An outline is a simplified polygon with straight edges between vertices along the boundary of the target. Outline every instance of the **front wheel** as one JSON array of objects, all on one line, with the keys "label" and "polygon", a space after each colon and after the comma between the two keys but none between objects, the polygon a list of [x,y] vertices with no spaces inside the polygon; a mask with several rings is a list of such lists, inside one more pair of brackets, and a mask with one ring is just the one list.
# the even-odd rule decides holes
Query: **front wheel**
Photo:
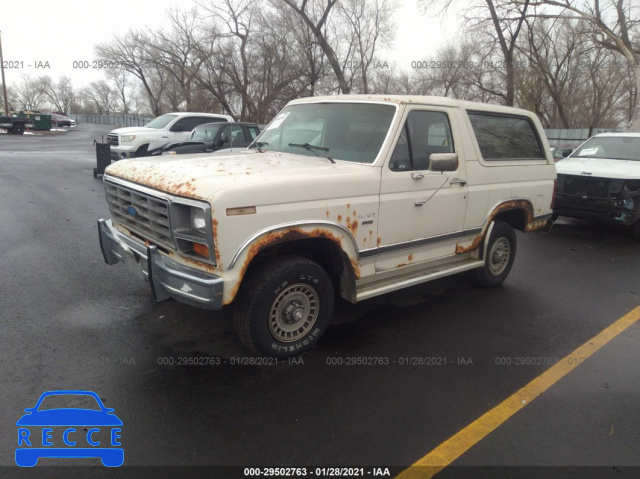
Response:
[{"label": "front wheel", "polygon": [[262,355],[283,358],[297,355],[315,346],[327,327],[332,314],[334,301],[334,291],[332,283],[328,275],[317,263],[299,256],[284,256],[267,262],[256,268],[245,281],[235,302],[234,321],[236,330],[242,342],[251,350]]},{"label": "front wheel", "polygon": [[513,228],[507,223],[500,221],[495,221],[489,242],[484,266],[474,270],[474,282],[477,286],[484,287],[492,287],[499,286],[507,277],[512,267],[516,252],[516,237]]},{"label": "front wheel", "polygon": [[12,128],[12,133],[17,135],[21,135],[24,134],[25,128],[23,124],[17,123],[19,124],[14,124]]}]

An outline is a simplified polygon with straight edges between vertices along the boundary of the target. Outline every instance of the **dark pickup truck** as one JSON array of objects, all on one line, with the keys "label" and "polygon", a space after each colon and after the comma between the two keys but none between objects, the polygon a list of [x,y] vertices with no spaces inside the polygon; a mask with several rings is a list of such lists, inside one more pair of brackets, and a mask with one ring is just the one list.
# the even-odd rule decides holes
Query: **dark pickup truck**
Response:
[{"label": "dark pickup truck", "polygon": [[147,152],[147,156],[152,156],[166,154],[176,154],[209,153],[220,149],[231,148],[246,148],[258,135],[260,130],[257,124],[245,122],[214,122],[200,125],[193,129],[189,135],[184,141],[164,143],[151,143]]},{"label": "dark pickup truck", "polygon": [[26,125],[32,125],[32,120],[28,118],[9,117],[5,116],[0,116],[0,129],[6,129],[8,133],[12,133],[14,134],[21,135],[25,132]]}]

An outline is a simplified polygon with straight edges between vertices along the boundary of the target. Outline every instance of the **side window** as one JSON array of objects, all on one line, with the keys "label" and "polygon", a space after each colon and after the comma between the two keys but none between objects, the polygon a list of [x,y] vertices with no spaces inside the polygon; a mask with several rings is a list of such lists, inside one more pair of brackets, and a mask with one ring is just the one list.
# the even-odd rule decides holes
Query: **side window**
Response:
[{"label": "side window", "polygon": [[227,148],[227,143],[229,143],[231,138],[231,126],[229,125],[225,125],[227,126],[224,126],[219,136],[218,143],[217,147],[222,148]]},{"label": "side window", "polygon": [[252,140],[256,138],[259,135],[260,131],[257,127],[251,126],[249,126],[248,129],[250,133],[251,137]]},{"label": "side window", "polygon": [[245,146],[249,143],[246,138],[244,132],[243,127],[239,125],[232,125],[232,131],[231,146]]},{"label": "side window", "polygon": [[525,117],[486,113],[482,112],[468,112],[471,123],[483,158],[489,161],[497,160],[532,159],[545,159],[540,140],[532,123]]},{"label": "side window", "polygon": [[426,170],[429,166],[429,156],[434,153],[451,153],[455,151],[448,117],[444,112],[422,111],[411,111],[408,116],[402,132],[391,158],[390,167],[391,171]]}]

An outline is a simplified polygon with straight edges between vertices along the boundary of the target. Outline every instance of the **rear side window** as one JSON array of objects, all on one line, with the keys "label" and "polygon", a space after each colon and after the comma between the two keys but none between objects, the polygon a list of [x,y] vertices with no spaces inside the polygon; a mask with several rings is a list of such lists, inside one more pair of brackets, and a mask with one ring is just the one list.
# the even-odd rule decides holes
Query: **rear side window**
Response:
[{"label": "rear side window", "polygon": [[545,159],[541,143],[534,126],[529,119],[525,117],[475,112],[468,112],[469,117],[483,158],[489,160]]}]

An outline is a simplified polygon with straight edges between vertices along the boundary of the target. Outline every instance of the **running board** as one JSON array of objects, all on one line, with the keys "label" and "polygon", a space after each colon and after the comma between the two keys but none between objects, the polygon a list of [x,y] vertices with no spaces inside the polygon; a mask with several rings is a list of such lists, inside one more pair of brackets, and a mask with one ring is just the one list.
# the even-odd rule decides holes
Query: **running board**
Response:
[{"label": "running board", "polygon": [[442,265],[424,270],[418,271],[399,281],[397,276],[393,277],[389,277],[382,280],[369,283],[357,289],[356,296],[356,302],[371,298],[380,295],[402,289],[450,275],[466,271],[484,266],[484,261],[473,259],[464,261],[452,264]]}]

